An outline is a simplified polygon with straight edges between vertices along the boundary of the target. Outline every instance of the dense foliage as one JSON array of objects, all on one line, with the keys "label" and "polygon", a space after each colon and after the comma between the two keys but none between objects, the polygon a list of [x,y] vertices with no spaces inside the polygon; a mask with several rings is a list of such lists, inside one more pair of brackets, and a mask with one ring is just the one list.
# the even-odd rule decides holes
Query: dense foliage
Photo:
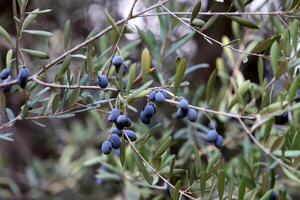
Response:
[{"label": "dense foliage", "polygon": [[[65,19],[60,31],[44,30],[45,17],[54,15],[51,7],[34,8],[30,0],[12,0],[11,18],[0,20],[1,79],[0,108],[1,119],[0,199],[169,199],[298,199],[300,195],[300,154],[299,101],[300,67],[299,34],[300,0],[268,1],[247,0],[189,2],[132,0],[126,17],[118,21],[112,12],[105,12],[106,28],[95,28],[83,37],[77,37],[78,31],[72,19]],[[31,154],[23,141],[35,142],[40,152],[47,152],[45,157],[36,154],[33,147]],[[137,19],[146,19],[144,28],[130,24]],[[9,151],[10,146],[18,146],[27,151],[18,151],[19,155]],[[18,134],[23,123],[22,136]],[[7,27],[14,25],[15,31]],[[123,2],[113,1],[112,5]],[[202,55],[209,57],[202,60]]]}]

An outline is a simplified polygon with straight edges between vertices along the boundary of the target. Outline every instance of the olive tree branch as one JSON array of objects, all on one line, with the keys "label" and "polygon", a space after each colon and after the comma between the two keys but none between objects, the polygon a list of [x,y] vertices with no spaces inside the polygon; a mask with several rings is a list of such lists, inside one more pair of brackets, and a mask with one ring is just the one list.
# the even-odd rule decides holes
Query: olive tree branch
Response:
[{"label": "olive tree branch", "polygon": [[[50,68],[59,63],[65,58],[69,55],[75,52],[93,42],[113,29],[113,27],[111,26],[109,26],[103,30],[95,35],[91,37],[85,41],[77,45],[71,49],[65,52],[56,58],[51,61],[51,62],[47,64],[41,69],[30,77],[29,80],[33,79],[33,77],[37,77]],[[143,14],[161,6],[161,4],[160,2],[151,6],[136,14],[132,14],[130,18],[127,20],[130,20],[138,17]],[[11,81],[6,83],[2,83],[0,84],[0,88],[2,88],[16,84],[17,84],[17,80],[13,80]],[[115,24],[118,26],[126,22],[127,19],[128,18],[117,21]],[[163,3],[170,1],[168,0],[164,0]]]},{"label": "olive tree branch", "polygon": [[165,6],[164,7],[163,2],[161,2],[161,7],[165,10],[171,15],[182,23],[190,28],[202,36],[208,43],[213,44],[213,43],[217,44],[222,48],[228,48],[238,53],[242,53],[240,54],[246,53],[244,54],[260,57],[262,57],[269,60],[270,58],[269,56],[261,54],[253,53],[240,50],[235,48],[230,45],[226,44],[224,44],[221,42],[211,37],[204,33],[192,26],[188,23],[183,20],[171,11]]},{"label": "olive tree branch", "polygon": [[[163,176],[148,162],[147,161],[139,152],[131,141],[129,137],[128,137],[125,133],[123,134],[129,143],[129,144],[132,149],[143,162],[144,164],[148,166],[151,171],[152,171],[161,179],[173,189],[175,189],[175,186],[172,184]],[[197,199],[191,196],[184,191],[183,190],[179,190],[180,195],[181,195],[193,200],[197,200]]]},{"label": "olive tree branch", "polygon": [[247,134],[251,139],[264,153],[277,162],[280,166],[294,172],[292,173],[294,173],[299,175],[299,171],[296,169],[287,164],[280,159],[275,156],[259,142],[252,133],[253,133],[255,129],[256,129],[261,126],[255,126],[253,125],[251,129],[248,128],[242,120],[241,118],[237,118],[239,122],[242,126],[244,130],[245,130]]},{"label": "olive tree branch", "polygon": [[[257,12],[213,12],[207,11],[209,12],[198,12],[198,15],[203,16],[210,16],[214,15],[221,16],[233,16],[248,15],[253,16],[272,15],[280,15],[288,17],[290,17],[289,14],[293,14],[295,12],[291,11],[275,11]],[[168,12],[155,12],[157,13],[145,14],[142,15],[139,17],[161,16],[159,15],[170,15],[170,13]],[[174,13],[176,15],[192,15],[192,12],[171,12]]]}]

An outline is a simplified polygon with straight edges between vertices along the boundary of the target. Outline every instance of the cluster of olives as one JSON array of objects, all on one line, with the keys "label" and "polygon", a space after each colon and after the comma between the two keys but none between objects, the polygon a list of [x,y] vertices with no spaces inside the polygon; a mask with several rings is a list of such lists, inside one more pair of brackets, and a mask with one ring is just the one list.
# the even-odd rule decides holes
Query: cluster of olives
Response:
[{"label": "cluster of olives", "polygon": [[221,148],[223,145],[224,141],[223,137],[216,132],[216,130],[211,130],[206,134],[205,141],[212,144],[214,144],[217,148]]},{"label": "cluster of olives", "polygon": [[154,90],[149,93],[149,98],[148,96],[149,103],[145,106],[143,110],[140,114],[140,118],[143,123],[149,125],[151,121],[152,116],[156,113],[157,107],[155,103],[153,102],[162,103],[166,101],[164,100],[168,98],[167,94],[165,90]]},{"label": "cluster of olives", "polygon": [[[132,123],[131,119],[127,116],[121,113],[120,109],[113,108],[110,113],[108,117],[108,121],[112,122],[116,125],[111,130],[111,132],[107,140],[102,143],[101,149],[104,154],[108,154],[114,149],[119,149],[121,145],[121,138],[124,133],[126,135],[125,139],[129,138],[131,142],[136,140],[136,134],[134,131],[127,129],[123,129],[130,127]],[[144,124],[148,125],[151,123],[151,119],[157,111],[156,103],[161,103],[165,102],[168,97],[166,90],[162,89],[155,89],[150,92],[148,96],[148,102],[140,114],[140,119]],[[177,118],[182,119],[186,117],[192,122],[196,122],[199,116],[197,110],[191,107],[186,99],[181,99],[178,105],[178,109],[176,113]],[[216,131],[212,130],[207,133],[205,140],[209,143],[213,143],[218,148],[223,147],[223,137],[219,135]],[[127,74],[128,68],[124,63],[123,60],[120,56],[113,56],[112,63],[115,67],[118,76],[120,70],[122,66],[123,75]],[[108,78],[104,75],[100,75],[98,78],[98,85],[103,89],[108,86]]]},{"label": "cluster of olives", "polygon": [[[24,66],[20,69],[17,80],[21,88],[25,88],[26,85],[29,77],[30,75],[29,69],[26,67]],[[3,82],[5,83],[9,83],[7,82],[11,81],[10,70],[8,68],[4,68],[1,72],[0,74],[0,78],[5,81]],[[9,86],[5,87],[3,91],[5,92],[9,92],[11,88],[10,84]]]},{"label": "cluster of olives", "polygon": [[189,108],[189,104],[187,100],[183,99],[181,100],[180,100],[179,104],[179,108],[176,113],[177,118],[181,119],[186,117],[186,115],[191,122],[196,122],[198,119],[198,112],[193,108]]},{"label": "cluster of olives", "polygon": [[131,142],[132,141],[136,141],[137,137],[135,132],[129,129],[123,129],[132,125],[132,123],[131,119],[127,116],[123,114],[122,114],[120,110],[116,108],[113,109],[112,109],[108,117],[108,121],[112,122],[116,125],[114,126],[116,127],[112,128],[111,133],[108,139],[102,143],[102,147],[101,148],[103,153],[105,154],[109,154],[112,150],[113,149],[119,149],[121,145],[121,138],[124,133],[126,135],[125,139],[129,138]]},{"label": "cluster of olives", "polygon": [[[122,56],[115,55],[112,60],[112,64],[115,66],[115,70],[117,73],[118,74],[122,66],[123,74],[124,75],[128,72],[128,68],[126,64],[124,63],[122,58],[120,57]],[[105,89],[108,85],[108,77],[106,75],[102,74],[103,75],[98,76],[98,85],[101,87],[99,88]],[[123,80],[123,87],[125,87],[127,82],[125,77]],[[117,78],[118,80],[118,75]]]}]

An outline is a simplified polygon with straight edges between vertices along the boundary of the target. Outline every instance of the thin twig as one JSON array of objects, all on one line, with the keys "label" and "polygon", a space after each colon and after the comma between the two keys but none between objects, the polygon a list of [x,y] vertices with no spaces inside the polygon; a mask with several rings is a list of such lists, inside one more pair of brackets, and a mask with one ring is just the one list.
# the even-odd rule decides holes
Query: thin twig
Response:
[{"label": "thin twig", "polygon": [[230,45],[226,45],[219,41],[205,34],[199,30],[192,26],[188,23],[186,22],[171,11],[165,6],[161,3],[162,8],[164,9],[168,12],[175,18],[177,19],[184,24],[190,28],[195,31],[202,36],[203,36],[204,39],[211,44],[215,43],[219,45],[222,48],[228,48],[238,53],[247,53],[245,54],[255,56],[259,57],[262,57],[269,60],[270,58],[271,57],[262,54],[252,53],[243,51],[235,48]]},{"label": "thin twig", "polygon": [[[207,11],[209,12],[198,12],[198,15],[207,16],[217,15],[218,16],[231,16],[250,15],[281,15],[289,17],[288,13],[289,14],[293,14],[293,12],[289,11],[282,11],[258,12],[213,12]],[[156,16],[165,15],[170,15],[170,13],[168,12],[155,12],[157,13],[145,14],[138,16],[141,17]],[[192,12],[171,12],[174,13],[176,15],[192,15]]]},{"label": "thin twig", "polygon": [[[147,161],[139,152],[131,141],[129,137],[125,134],[123,134],[126,138],[128,141],[130,146],[133,150],[140,158],[151,170],[152,171],[159,177],[167,184],[173,189],[175,189],[175,186],[172,184],[163,176],[154,168],[153,168],[151,164],[147,162]],[[193,200],[197,200],[197,199],[191,196],[184,191],[183,190],[179,190],[180,195],[182,195],[188,198]]]},{"label": "thin twig", "polygon": [[49,83],[42,81],[35,76],[34,76],[30,79],[33,81],[43,86],[52,88],[67,89],[75,89],[79,88],[85,90],[93,90],[110,91],[119,91],[115,88],[107,88],[103,89],[98,86],[90,86],[74,85],[61,85],[53,83]]},{"label": "thin twig", "polygon": [[299,171],[296,169],[290,166],[284,162],[280,159],[273,155],[268,149],[264,148],[264,146],[257,140],[256,139],[252,134],[254,130],[261,126],[252,127],[249,131],[249,129],[242,120],[241,118],[237,118],[239,122],[242,126],[244,130],[245,130],[247,134],[256,145],[266,154],[271,158],[277,162],[277,163],[281,165],[281,167],[284,167],[294,172],[295,173],[299,174]]},{"label": "thin twig", "polygon": [[[225,116],[235,118],[241,118],[254,120],[258,117],[254,116],[250,116],[238,114],[227,112],[218,111],[214,110],[201,107],[190,105],[188,106],[191,108],[193,108],[202,112],[204,112],[216,114]],[[166,102],[176,105],[179,105],[179,102],[174,100],[168,99],[166,99]]]}]

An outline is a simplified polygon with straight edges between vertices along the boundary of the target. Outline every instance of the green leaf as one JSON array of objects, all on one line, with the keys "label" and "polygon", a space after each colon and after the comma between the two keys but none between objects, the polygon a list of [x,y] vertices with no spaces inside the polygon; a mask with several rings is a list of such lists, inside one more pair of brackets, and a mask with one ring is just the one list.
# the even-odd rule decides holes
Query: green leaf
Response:
[{"label": "green leaf", "polygon": [[175,185],[175,188],[173,192],[172,193],[172,200],[178,200],[179,198],[179,192],[182,184],[182,180],[178,180]]},{"label": "green leaf", "polygon": [[[27,29],[34,19],[36,18],[37,14],[32,13],[30,14],[26,17],[24,21],[21,29],[22,31]],[[34,11],[39,11],[39,9],[35,9]]]},{"label": "green leaf", "polygon": [[174,83],[174,94],[176,97],[176,94],[179,88],[180,84],[183,79],[185,72],[187,64],[185,59],[184,58],[180,59],[182,58],[177,58],[176,61],[176,71]]},{"label": "green leaf", "polygon": [[136,64],[134,64],[130,66],[129,70],[127,83],[126,90],[126,95],[128,95],[132,87],[134,79],[135,79],[136,75]]},{"label": "green leaf", "polygon": [[23,49],[22,47],[21,51],[30,55],[37,58],[42,59],[49,59],[49,57],[48,53],[43,52],[41,51],[29,49]]},{"label": "green leaf", "polygon": [[264,83],[263,82],[264,76],[264,64],[263,59],[264,58],[260,57],[258,59],[258,65],[257,63],[258,71],[258,75],[260,84]]},{"label": "green leaf", "polygon": [[125,166],[126,156],[126,147],[125,138],[123,135],[120,149],[121,156],[120,154],[120,159],[122,166]]},{"label": "green leaf", "polygon": [[271,195],[273,191],[274,190],[270,190],[263,195],[265,196],[263,196],[258,200],[269,200]]},{"label": "green leaf", "polygon": [[300,157],[300,150],[286,150],[284,151],[280,150],[276,150],[272,153],[277,156],[283,156],[284,154],[284,157],[296,158]]},{"label": "green leaf", "polygon": [[233,96],[230,101],[228,109],[230,110],[233,106],[241,100],[241,99],[246,93],[249,90],[251,83],[248,79],[247,81],[244,81],[240,86],[237,91]]},{"label": "green leaf", "polygon": [[120,34],[120,32],[114,20],[111,16],[106,10],[105,12],[106,16],[109,23],[118,34]]},{"label": "green leaf", "polygon": [[284,62],[280,62],[279,66],[276,72],[275,77],[277,79],[286,72],[287,72],[288,68],[288,62],[286,61],[282,61]]},{"label": "green leaf", "polygon": [[238,190],[238,200],[243,200],[244,198],[246,186],[246,179],[244,176],[240,182]]},{"label": "green leaf", "polygon": [[143,83],[145,83],[147,80],[151,64],[151,58],[150,53],[147,48],[145,48],[142,53],[141,58],[142,75],[143,79]]},{"label": "green leaf", "polygon": [[211,74],[207,83],[206,92],[206,101],[209,102],[212,96],[214,89],[215,82],[217,78],[218,72],[217,68],[215,68]]},{"label": "green leaf", "polygon": [[141,159],[137,154],[134,154],[135,156],[136,163],[139,170],[144,177],[146,181],[150,184],[152,183],[152,179],[149,173],[145,167],[142,160]]},{"label": "green leaf", "polygon": [[285,102],[276,102],[269,105],[261,110],[260,113],[261,115],[265,115],[278,112],[287,105],[287,101],[283,101]]},{"label": "green leaf", "polygon": [[194,37],[194,36],[196,32],[191,32],[189,33],[188,33],[183,36],[170,45],[167,52],[166,53],[164,57],[168,57],[169,56],[173,53],[178,49],[181,47]]},{"label": "green leaf", "polygon": [[219,175],[218,178],[218,187],[219,199],[223,199],[224,190],[225,186],[225,174],[224,170],[221,170]]},{"label": "green leaf", "polygon": [[211,17],[210,18],[202,27],[201,30],[202,31],[206,30],[211,27],[218,17],[218,15],[214,15]]},{"label": "green leaf", "polygon": [[149,81],[144,84],[138,89],[133,93],[130,95],[129,96],[127,100],[129,101],[127,102],[129,102],[135,98],[139,98],[138,97],[147,95],[149,91],[146,91],[147,88],[150,87],[153,82],[151,79],[150,81]]},{"label": "green leaf", "polygon": [[276,73],[278,65],[279,53],[279,49],[278,42],[276,41],[274,41],[271,47],[270,52],[271,58],[271,62],[272,68],[274,73]]},{"label": "green leaf", "polygon": [[74,106],[76,102],[78,97],[79,97],[81,91],[80,88],[75,88],[77,89],[72,90],[67,97],[66,101],[67,103],[67,109],[73,108],[73,106]]},{"label": "green leaf", "polygon": [[51,37],[54,35],[51,33],[46,31],[36,30],[22,30],[22,32],[27,33],[33,35],[35,35],[47,37]]},{"label": "green leaf", "polygon": [[260,42],[253,48],[252,52],[255,53],[261,53],[266,50],[270,48],[272,44],[275,40],[279,40],[281,36],[279,35],[275,35],[277,36],[273,36],[267,39]]},{"label": "green leaf", "polygon": [[3,37],[8,43],[12,44],[11,38],[8,32],[1,26],[0,27],[0,37]]},{"label": "green leaf", "polygon": [[296,93],[299,87],[300,81],[300,74],[298,74],[296,78],[295,78],[291,84],[290,89],[289,87],[289,92],[288,101],[291,102],[292,102],[294,98],[296,95]]},{"label": "green leaf", "polygon": [[197,0],[192,11],[191,19],[190,21],[192,24],[192,22],[197,16],[201,8],[201,0]]},{"label": "green leaf", "polygon": [[226,16],[228,17],[234,21],[238,23],[242,26],[243,26],[253,29],[259,29],[259,27],[255,24],[243,18],[236,16]]},{"label": "green leaf", "polygon": [[64,49],[67,50],[70,42],[71,32],[71,24],[70,20],[67,20],[64,27]]},{"label": "green leaf", "polygon": [[59,72],[57,74],[55,80],[58,81],[62,81],[64,76],[64,75],[69,67],[71,62],[71,56],[67,56],[64,61],[61,67]]},{"label": "green leaf", "polygon": [[158,157],[162,155],[168,148],[169,150],[169,148],[171,144],[172,139],[170,135],[169,137],[168,137],[160,144],[158,149],[157,150],[154,155],[154,157]]},{"label": "green leaf", "polygon": [[195,26],[199,28],[203,27],[203,26],[205,23],[206,22],[200,19],[197,18],[195,19],[191,22],[192,27],[193,26]]},{"label": "green leaf", "polygon": [[13,50],[11,49],[7,52],[6,59],[6,68],[7,66],[10,70],[11,66],[11,62],[12,63],[14,59],[13,58]]},{"label": "green leaf", "polygon": [[294,20],[293,25],[292,23],[291,35],[292,43],[295,51],[297,51],[298,39],[299,26],[299,22],[298,20]]},{"label": "green leaf", "polygon": [[283,171],[286,175],[287,177],[296,182],[299,184],[300,184],[300,180],[299,177],[298,177],[293,173],[289,170],[284,167],[282,167]]}]

